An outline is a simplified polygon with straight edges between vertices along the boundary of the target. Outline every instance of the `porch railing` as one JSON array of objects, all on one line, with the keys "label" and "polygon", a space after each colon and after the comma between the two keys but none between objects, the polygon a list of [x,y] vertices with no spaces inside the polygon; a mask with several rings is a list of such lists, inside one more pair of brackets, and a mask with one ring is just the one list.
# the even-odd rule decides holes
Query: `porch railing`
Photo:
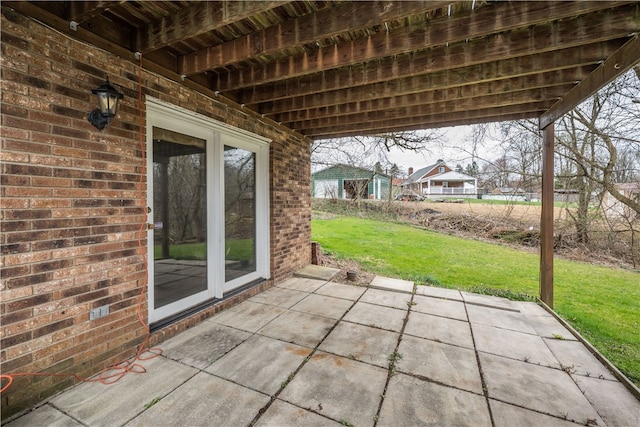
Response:
[{"label": "porch railing", "polygon": [[424,194],[427,195],[454,195],[473,194],[477,194],[477,189],[473,188],[449,187],[432,187],[429,189],[425,189]]}]

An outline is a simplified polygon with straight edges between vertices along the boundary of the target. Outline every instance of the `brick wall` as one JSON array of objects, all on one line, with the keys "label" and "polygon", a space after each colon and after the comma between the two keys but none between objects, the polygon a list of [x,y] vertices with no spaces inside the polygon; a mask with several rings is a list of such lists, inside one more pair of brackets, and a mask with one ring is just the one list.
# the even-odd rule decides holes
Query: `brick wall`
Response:
[{"label": "brick wall", "polygon": [[[1,177],[0,200],[2,231],[0,241],[2,252],[0,351],[2,373],[72,372],[84,378],[133,354],[146,333],[137,319],[137,298],[146,281],[145,261],[146,233],[141,233],[147,201],[142,162],[144,145],[139,144],[140,124],[137,65],[73,40],[3,7],[1,49]],[[308,142],[285,130],[162,77],[142,71],[143,93],[273,139],[270,155],[271,274],[276,281],[283,278],[310,261],[310,154]],[[2,418],[36,403],[74,381],[68,377],[23,377],[16,377],[14,384],[2,396]],[[105,131],[99,132],[87,122],[86,115],[98,105],[91,90],[104,82],[106,74],[125,96],[116,119]],[[226,307],[269,286],[271,281],[153,334],[151,341],[153,345]],[[111,315],[89,322],[89,309],[108,304]]]}]

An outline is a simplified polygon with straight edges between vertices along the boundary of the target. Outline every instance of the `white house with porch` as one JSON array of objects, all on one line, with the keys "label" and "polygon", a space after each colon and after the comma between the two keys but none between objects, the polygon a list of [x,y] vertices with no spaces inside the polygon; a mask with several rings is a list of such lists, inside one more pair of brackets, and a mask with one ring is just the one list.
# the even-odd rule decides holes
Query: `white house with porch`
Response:
[{"label": "white house with porch", "polygon": [[402,184],[403,191],[414,191],[427,197],[436,196],[449,196],[464,197],[475,196],[477,193],[477,179],[471,176],[455,171],[451,168],[442,160],[438,160],[436,163],[422,168],[414,172],[413,168],[409,168],[409,176]]}]

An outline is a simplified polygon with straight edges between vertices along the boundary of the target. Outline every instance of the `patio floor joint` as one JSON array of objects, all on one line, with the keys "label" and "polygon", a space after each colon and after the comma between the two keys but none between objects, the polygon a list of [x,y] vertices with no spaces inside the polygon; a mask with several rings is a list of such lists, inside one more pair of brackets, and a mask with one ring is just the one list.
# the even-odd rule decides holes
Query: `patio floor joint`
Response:
[{"label": "patio floor joint", "polygon": [[[249,424],[248,427],[254,427],[256,424],[262,416],[277,399],[287,386],[295,377],[300,371],[312,358],[326,339],[340,323],[349,312],[359,301],[363,294],[354,300],[351,305],[334,324],[298,366],[287,378],[287,379],[283,384],[271,397],[268,403],[261,408]],[[302,408],[328,419],[332,419],[310,408]],[[295,403],[287,402],[296,406]]]},{"label": "patio floor joint", "polygon": [[467,317],[467,321],[470,329],[472,342],[475,356],[479,372],[482,389],[483,393],[486,403],[491,423],[493,427],[496,425],[493,413],[490,402],[486,380],[482,367],[482,365],[479,354],[479,351],[476,344],[473,328],[469,316],[467,309],[468,302],[464,301],[463,303],[465,312]]},{"label": "patio floor joint", "polygon": [[395,366],[398,356],[402,357],[398,352],[411,311],[414,304],[415,288],[414,284],[414,292],[410,293],[411,297],[407,304],[407,312],[400,330],[394,351],[389,357],[389,363],[387,377],[385,384],[376,413],[373,426],[376,427],[379,419],[391,378],[396,374]]}]

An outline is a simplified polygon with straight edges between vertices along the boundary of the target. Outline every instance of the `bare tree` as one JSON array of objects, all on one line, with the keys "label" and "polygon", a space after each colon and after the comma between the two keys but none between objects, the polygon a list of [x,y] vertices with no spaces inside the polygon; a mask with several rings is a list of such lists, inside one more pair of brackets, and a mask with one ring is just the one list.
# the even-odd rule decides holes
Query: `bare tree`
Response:
[{"label": "bare tree", "polygon": [[579,174],[610,195],[640,215],[640,202],[622,193],[616,185],[622,178],[626,182],[640,182],[640,104],[635,100],[640,90],[640,78],[634,71],[625,74],[604,88],[564,117],[559,123],[557,141],[564,150],[562,154],[572,159],[578,167]]},{"label": "bare tree", "polygon": [[383,169],[388,169],[393,165],[388,156],[391,149],[420,153],[429,151],[443,140],[443,133],[438,130],[425,130],[382,134],[372,136],[335,139],[315,141],[312,146],[312,164],[316,166],[327,166],[340,163],[368,167],[372,167],[376,162],[380,163]]}]

